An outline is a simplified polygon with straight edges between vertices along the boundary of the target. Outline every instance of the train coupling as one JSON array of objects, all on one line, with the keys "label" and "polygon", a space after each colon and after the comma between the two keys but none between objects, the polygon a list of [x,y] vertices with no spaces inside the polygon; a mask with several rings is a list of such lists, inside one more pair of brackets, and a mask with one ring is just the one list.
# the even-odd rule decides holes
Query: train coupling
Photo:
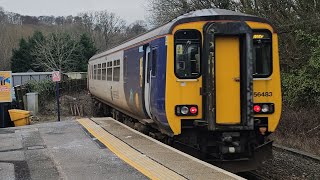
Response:
[{"label": "train coupling", "polygon": [[240,133],[238,132],[224,132],[226,133],[222,133],[221,140],[220,152],[223,154],[228,154],[241,153],[243,151],[243,147],[241,146],[240,139]]}]

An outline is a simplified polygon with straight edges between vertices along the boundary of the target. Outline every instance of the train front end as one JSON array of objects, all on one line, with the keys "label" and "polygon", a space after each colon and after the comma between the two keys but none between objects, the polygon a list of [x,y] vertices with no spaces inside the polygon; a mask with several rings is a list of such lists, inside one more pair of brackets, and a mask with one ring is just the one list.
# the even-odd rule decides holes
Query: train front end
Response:
[{"label": "train front end", "polygon": [[234,18],[230,20],[189,22],[178,25],[174,28],[172,36],[167,37],[168,44],[172,43],[173,47],[168,46],[167,85],[166,95],[169,100],[166,105],[168,120],[170,126],[179,141],[197,148],[204,154],[206,159],[230,171],[237,172],[255,169],[261,161],[269,158],[272,154],[272,142],[268,137],[277,127],[281,112],[281,92],[277,34],[269,23],[252,20],[245,21]]}]

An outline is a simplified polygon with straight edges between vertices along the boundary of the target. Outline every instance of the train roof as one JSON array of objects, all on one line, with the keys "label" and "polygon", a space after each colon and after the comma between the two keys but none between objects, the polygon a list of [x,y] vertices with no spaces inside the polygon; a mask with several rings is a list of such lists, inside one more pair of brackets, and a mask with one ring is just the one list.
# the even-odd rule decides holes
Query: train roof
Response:
[{"label": "train roof", "polygon": [[255,16],[242,13],[229,10],[221,9],[205,9],[201,10],[198,10],[187,13],[176,18],[163,25],[153,29],[132,39],[130,39],[119,45],[110,49],[95,55],[89,60],[91,61],[107,55],[118,51],[137,44],[141,42],[146,41],[153,38],[158,36],[162,36],[167,34],[171,34],[175,26],[184,23],[199,21],[222,20],[226,20],[249,21],[253,21],[262,22],[270,24],[266,19]]}]

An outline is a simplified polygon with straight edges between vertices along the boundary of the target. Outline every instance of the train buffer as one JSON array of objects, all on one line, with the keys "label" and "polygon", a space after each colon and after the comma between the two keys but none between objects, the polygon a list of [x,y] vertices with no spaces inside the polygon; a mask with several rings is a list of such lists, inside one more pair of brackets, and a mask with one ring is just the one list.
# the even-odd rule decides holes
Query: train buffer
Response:
[{"label": "train buffer", "polygon": [[92,118],[90,119],[79,119],[75,121],[65,121],[32,125],[23,127],[0,129],[0,179],[140,179],[241,179],[243,178],[206,163],[183,153],[130,128],[110,118]]}]

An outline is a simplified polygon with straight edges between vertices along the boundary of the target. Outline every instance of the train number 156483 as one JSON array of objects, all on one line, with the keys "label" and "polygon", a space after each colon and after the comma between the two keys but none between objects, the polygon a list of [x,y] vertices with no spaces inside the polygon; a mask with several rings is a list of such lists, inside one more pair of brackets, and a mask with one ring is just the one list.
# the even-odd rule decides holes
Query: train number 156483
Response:
[{"label": "train number 156483", "polygon": [[272,97],[272,92],[254,92],[253,95],[255,97]]}]

